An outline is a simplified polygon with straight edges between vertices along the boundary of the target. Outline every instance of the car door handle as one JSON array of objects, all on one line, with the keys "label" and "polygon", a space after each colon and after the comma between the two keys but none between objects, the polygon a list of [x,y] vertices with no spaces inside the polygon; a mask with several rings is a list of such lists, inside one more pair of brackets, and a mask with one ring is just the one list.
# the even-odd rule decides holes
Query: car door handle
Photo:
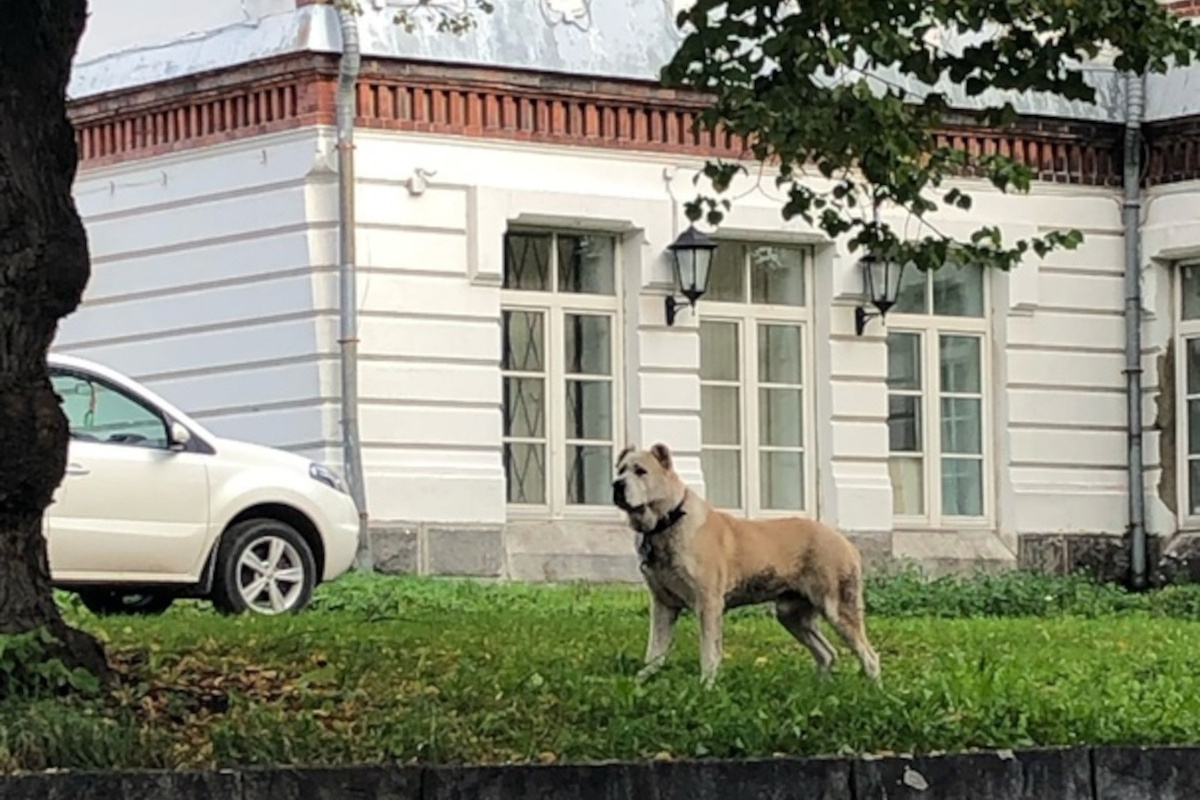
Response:
[{"label": "car door handle", "polygon": [[84,475],[89,474],[90,470],[77,463],[69,463],[66,469],[66,473],[69,475]]}]

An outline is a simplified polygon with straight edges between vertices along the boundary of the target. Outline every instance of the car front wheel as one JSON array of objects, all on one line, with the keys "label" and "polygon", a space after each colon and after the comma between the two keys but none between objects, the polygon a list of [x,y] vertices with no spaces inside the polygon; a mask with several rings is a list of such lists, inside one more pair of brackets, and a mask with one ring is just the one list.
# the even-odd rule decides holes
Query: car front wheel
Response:
[{"label": "car front wheel", "polygon": [[296,612],[308,605],[316,582],[316,563],[310,546],[292,526],[273,519],[255,519],[241,522],[233,526],[223,535],[218,555],[217,572],[212,598],[215,607],[225,613],[241,613],[247,611],[268,615]]}]

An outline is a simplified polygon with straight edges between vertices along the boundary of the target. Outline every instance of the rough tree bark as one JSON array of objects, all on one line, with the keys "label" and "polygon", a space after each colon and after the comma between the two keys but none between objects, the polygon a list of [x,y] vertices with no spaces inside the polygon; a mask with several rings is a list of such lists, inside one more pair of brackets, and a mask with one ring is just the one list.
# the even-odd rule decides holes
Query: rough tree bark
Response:
[{"label": "rough tree bark", "polygon": [[46,541],[42,529],[43,515],[64,475],[68,438],[68,425],[49,380],[45,359],[60,319],[77,308],[89,276],[89,256],[86,235],[71,193],[78,160],[74,132],[66,114],[66,89],[75,52],[86,22],[87,0],[0,0],[0,634],[15,634],[48,627],[59,643],[56,657],[102,676],[107,673],[106,658],[98,640],[65,624],[52,596]]}]

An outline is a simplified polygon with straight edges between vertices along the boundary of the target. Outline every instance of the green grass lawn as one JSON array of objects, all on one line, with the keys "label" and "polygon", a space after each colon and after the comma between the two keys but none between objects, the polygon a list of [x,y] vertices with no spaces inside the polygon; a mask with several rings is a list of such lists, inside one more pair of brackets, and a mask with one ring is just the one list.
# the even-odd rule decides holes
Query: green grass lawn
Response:
[{"label": "green grass lawn", "polygon": [[[882,659],[883,685],[871,686],[846,648],[831,680],[817,679],[811,657],[761,609],[739,610],[726,624],[726,657],[721,678],[712,692],[699,687],[696,621],[685,616],[666,668],[645,686],[634,682],[646,638],[646,601],[643,588],[518,586],[408,578],[348,578],[321,589],[311,610],[288,618],[220,617],[203,604],[181,604],[159,618],[96,618],[67,600],[69,618],[104,638],[124,677],[116,690],[92,697],[7,696],[0,700],[0,769],[147,767],[393,761],[439,763],[909,751],[1081,743],[1176,743],[1200,740],[1200,588],[1174,588],[1139,596],[1078,581],[1015,575],[924,583],[911,575],[872,580],[868,588],[868,631]],[[0,647],[0,678],[16,669],[15,649]]]}]

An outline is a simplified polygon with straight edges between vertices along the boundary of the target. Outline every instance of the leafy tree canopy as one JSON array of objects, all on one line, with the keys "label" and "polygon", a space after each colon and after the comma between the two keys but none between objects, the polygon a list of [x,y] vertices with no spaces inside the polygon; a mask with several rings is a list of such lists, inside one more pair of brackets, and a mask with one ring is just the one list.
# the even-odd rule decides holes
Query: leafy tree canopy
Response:
[{"label": "leafy tree canopy", "polygon": [[[476,13],[490,14],[495,9],[491,0],[408,0],[397,9],[393,21],[408,33],[413,33],[421,23],[432,23],[437,31],[443,33],[463,34],[473,29],[477,25]],[[362,14],[362,9],[360,0],[335,0],[335,5]]]},{"label": "leafy tree canopy", "polygon": [[[1170,14],[1154,0],[804,0],[699,0],[676,20],[688,35],[662,74],[665,84],[708,92],[716,101],[700,115],[697,125],[744,138],[754,159],[778,167],[777,186],[787,194],[783,217],[800,217],[832,237],[848,235],[847,246],[927,270],[954,261],[1011,270],[1030,249],[1042,256],[1057,247],[1074,248],[1083,239],[1079,231],[1055,231],[1041,237],[1005,243],[997,227],[981,227],[963,242],[942,234],[927,218],[942,205],[967,211],[972,198],[957,188],[942,189],[944,181],[968,168],[1002,191],[1028,192],[1034,170],[1000,154],[973,156],[938,142],[935,134],[952,111],[950,93],[975,100],[980,121],[991,126],[1011,126],[1018,118],[1011,102],[980,103],[986,90],[1053,93],[1067,99],[1091,101],[1095,94],[1079,67],[1085,59],[1110,58],[1115,69],[1139,74],[1187,64],[1200,46],[1200,29]],[[687,204],[687,217],[719,226],[731,201],[719,198],[746,164],[718,159],[707,162],[703,173],[713,188]],[[917,237],[904,236],[878,218],[877,208],[901,207],[923,222]]]}]

